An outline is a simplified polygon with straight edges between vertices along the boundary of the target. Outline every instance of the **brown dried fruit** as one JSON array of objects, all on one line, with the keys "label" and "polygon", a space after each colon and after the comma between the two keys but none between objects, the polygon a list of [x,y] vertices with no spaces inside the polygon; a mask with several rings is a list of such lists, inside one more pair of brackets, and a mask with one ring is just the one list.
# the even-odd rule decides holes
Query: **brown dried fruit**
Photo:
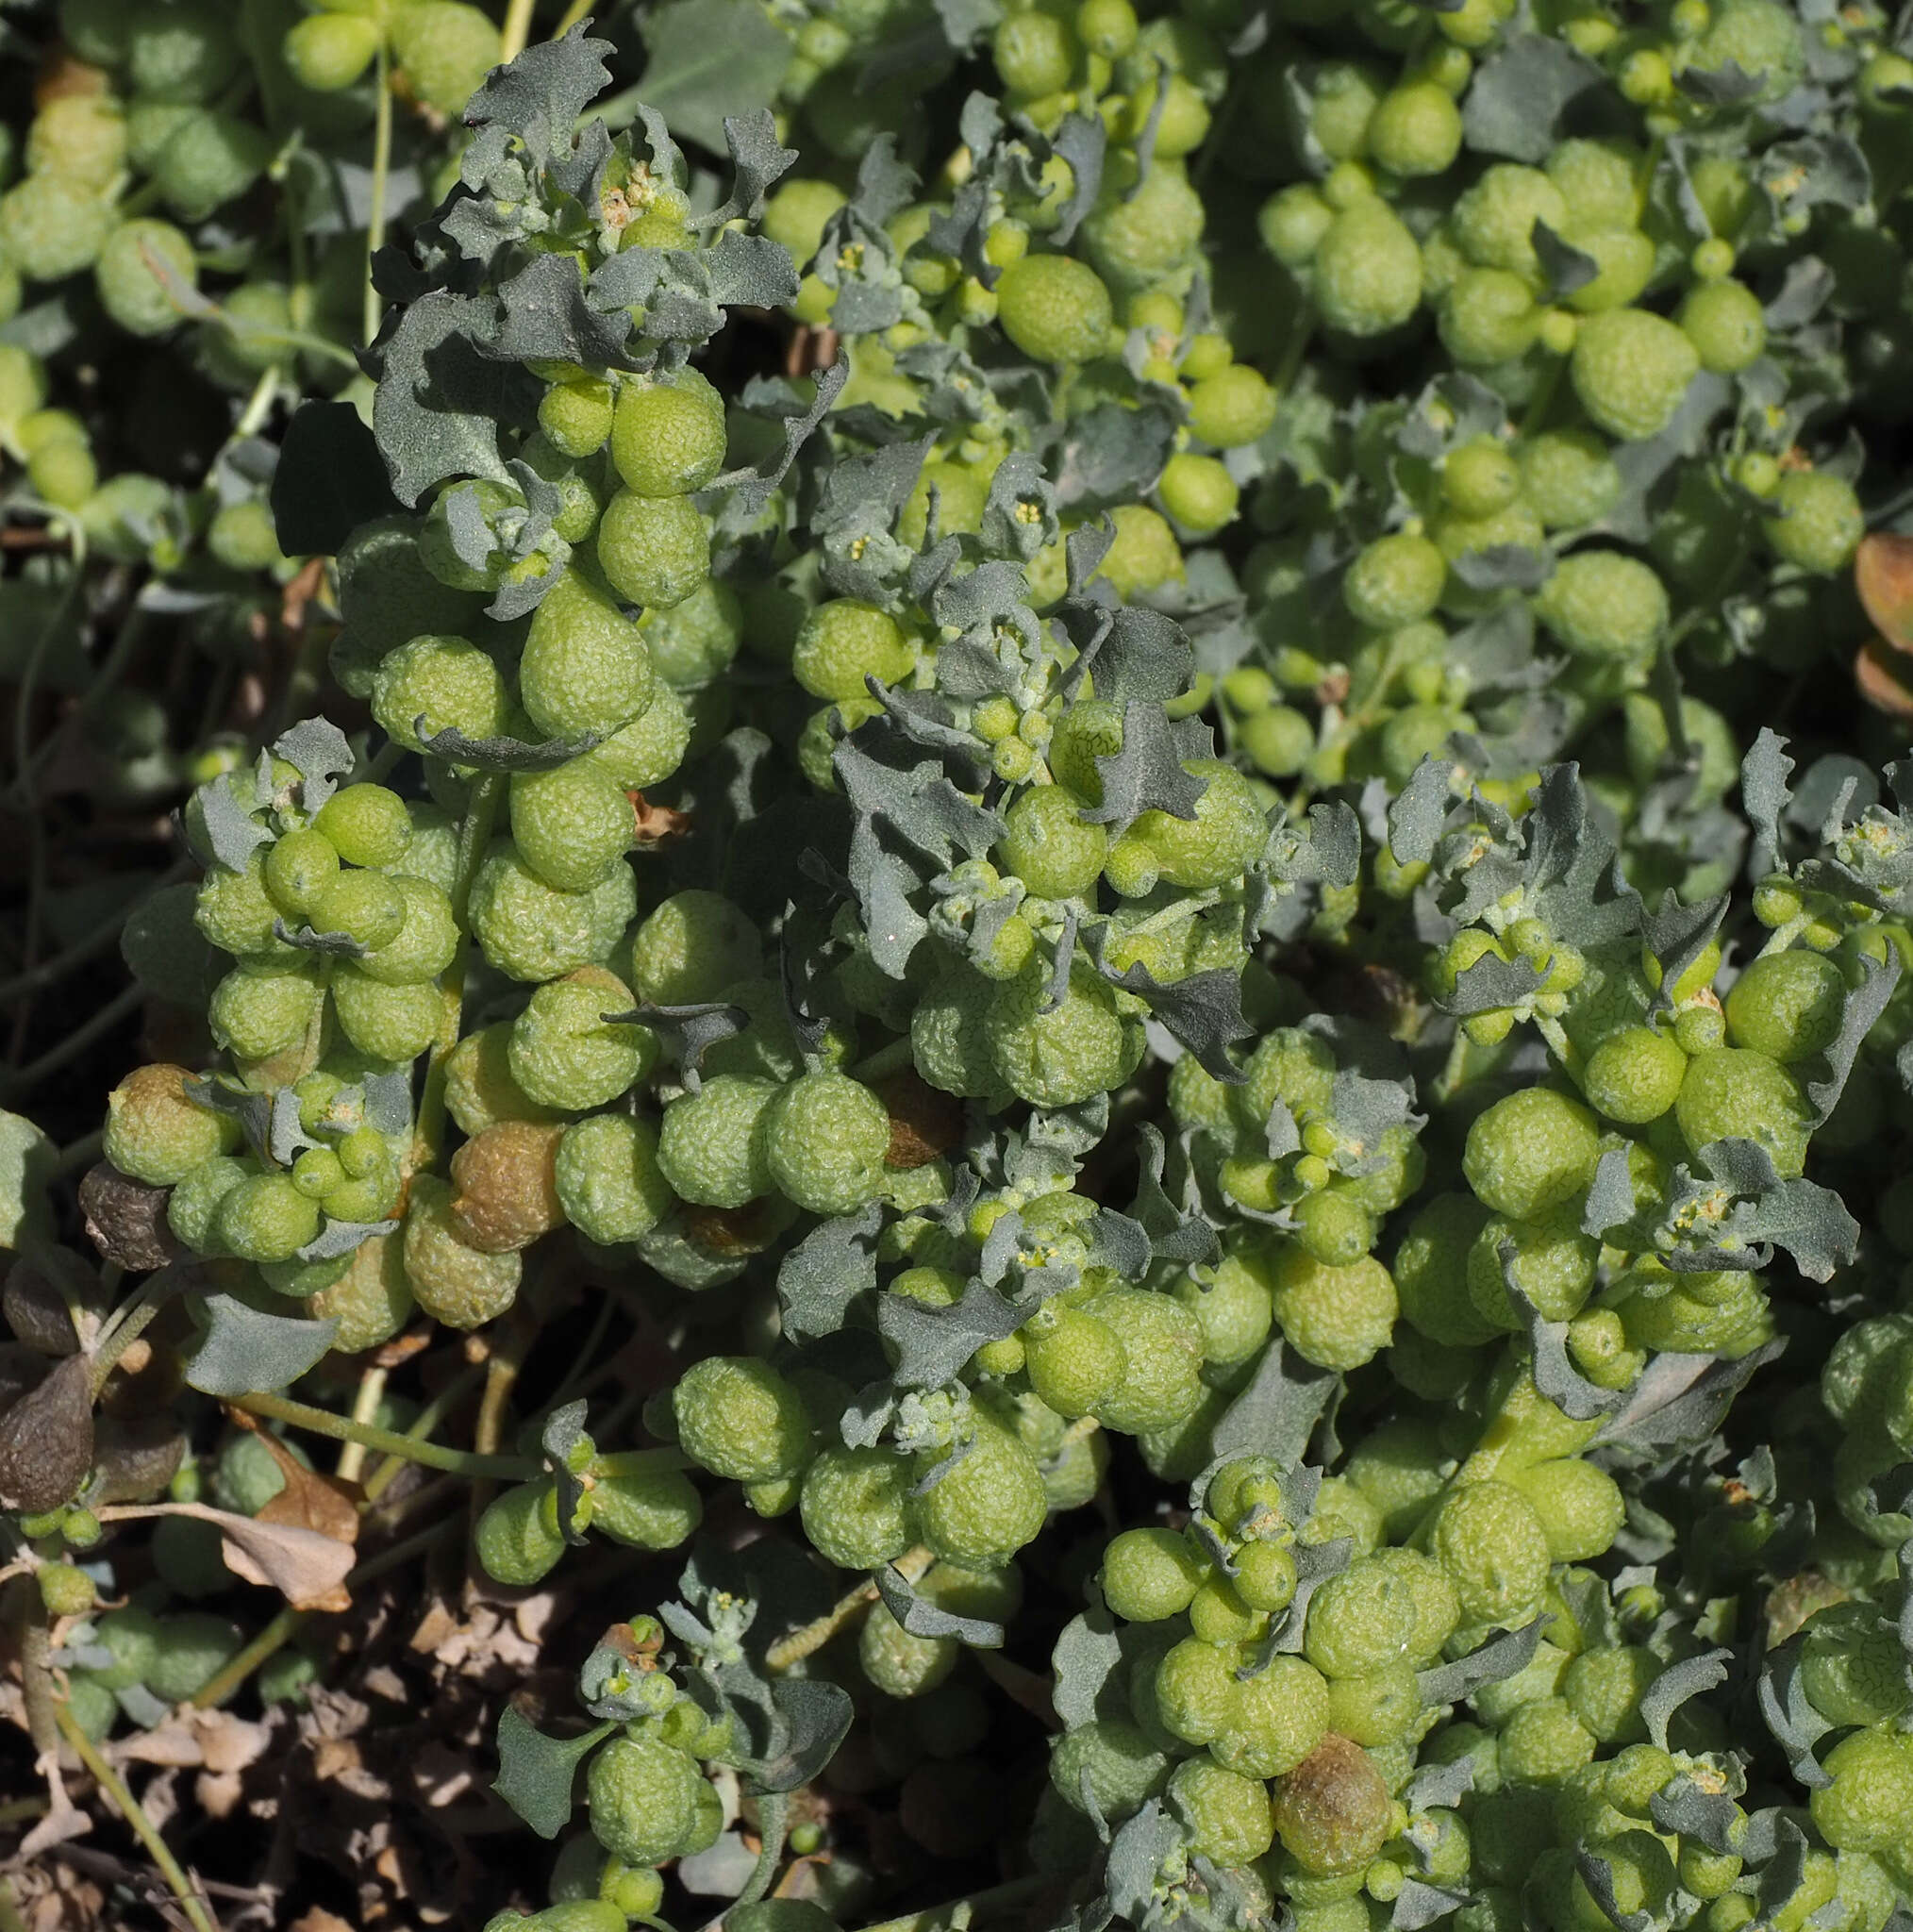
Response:
[{"label": "brown dried fruit", "polygon": [[1305,1872],[1322,1876],[1364,1870],[1389,1836],[1391,1803],[1388,1787],[1366,1751],[1348,1738],[1330,1731],[1296,1769],[1274,1783],[1274,1825],[1285,1848]]},{"label": "brown dried fruit", "polygon": [[1913,675],[1913,658],[1891,646],[1885,639],[1877,636],[1866,640],[1855,656],[1854,666],[1855,683],[1862,698],[1876,709],[1899,720],[1913,717],[1913,689],[1906,680]]},{"label": "brown dried fruit", "polygon": [[1855,555],[1855,586],[1863,608],[1887,645],[1898,651],[1913,651],[1913,537],[1882,531],[1863,537]]},{"label": "brown dried fruit", "polygon": [[452,1159],[451,1171],[455,1192],[450,1211],[455,1227],[467,1244],[489,1255],[519,1251],[565,1223],[556,1186],[555,1166],[557,1148],[566,1131],[565,1124],[510,1121],[488,1127],[465,1143]]},{"label": "brown dried fruit", "polygon": [[903,1069],[871,1084],[890,1117],[890,1137],[885,1165],[903,1171],[923,1166],[952,1150],[960,1141],[963,1124],[963,1104],[959,1098],[930,1087],[911,1069]]},{"label": "brown dried fruit", "polygon": [[416,1176],[403,1233],[404,1269],[419,1306],[445,1325],[458,1329],[473,1329],[507,1311],[515,1299],[523,1268],[515,1252],[493,1255],[474,1248],[461,1236],[452,1215],[452,1192],[447,1183],[426,1174]]},{"label": "brown dried fruit", "polygon": [[0,1307],[18,1341],[43,1356],[61,1357],[76,1353],[80,1343],[70,1308],[73,1303],[85,1307],[99,1300],[99,1286],[91,1269],[65,1249],[38,1247],[16,1257],[0,1292]]},{"label": "brown dried fruit", "polygon": [[69,1501],[80,1489],[92,1466],[94,1441],[90,1361],[76,1354],[58,1363],[38,1387],[20,1398],[0,1418],[0,1506],[32,1514],[50,1510]]},{"label": "brown dried fruit", "polygon": [[90,1170],[79,1185],[78,1197],[89,1238],[106,1259],[131,1273],[160,1269],[184,1251],[164,1220],[171,1191],[128,1178],[104,1160]]}]

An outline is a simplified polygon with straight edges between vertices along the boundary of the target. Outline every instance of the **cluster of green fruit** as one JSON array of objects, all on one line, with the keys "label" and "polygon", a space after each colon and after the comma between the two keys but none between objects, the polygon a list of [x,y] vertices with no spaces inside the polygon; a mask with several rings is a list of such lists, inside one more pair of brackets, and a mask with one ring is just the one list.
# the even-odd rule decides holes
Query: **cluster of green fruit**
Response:
[{"label": "cluster of green fruit", "polygon": [[[331,674],[351,705],[208,780],[184,812],[203,876],[142,908],[127,953],[153,989],[206,1006],[208,1064],[143,1066],[113,1092],[104,1148],[118,1174],[157,1191],[224,1362],[259,1315],[350,1357],[423,1317],[458,1331],[537,1311],[540,1269],[669,1318],[670,1371],[598,1427],[529,1408],[537,1457],[476,1516],[475,1560],[500,1587],[541,1584],[593,1529],[640,1554],[692,1546],[681,1604],[654,1603],[580,1676],[590,1740],[501,1738],[504,1791],[555,1836],[585,1755],[590,1823],[557,1862],[542,1932],[656,1922],[676,1861],[711,1853],[744,1790],[765,1848],[740,1914],[775,1877],[793,1784],[894,1780],[907,1830],[935,1851],[940,1794],[987,1783],[999,1647],[1054,1653],[1046,1787],[1014,1858],[1070,1926],[1396,1928],[1885,1932],[1913,1893],[1897,1820],[1913,1810],[1903,1616],[1913,1190],[1899,1174],[1913,1025],[1913,824],[1845,740],[1797,776],[1773,729],[1856,639],[1849,564],[1884,487],[1859,445],[1906,319],[1901,57],[1871,12],[1811,23],[1775,0],[1679,0],[1625,22],[1596,7],[1177,7],[1016,5],[984,25],[1000,89],[918,110],[870,60],[929,30],[955,75],[954,15],[777,9],[797,48],[772,115],[729,120],[730,185],[689,167],[658,113],[616,135],[588,118],[616,48],[572,30],[471,90],[482,35],[456,5],[317,12],[283,40],[298,82],[349,101],[368,68],[467,116],[470,137],[370,356],[382,489],[333,537]],[[175,1672],[162,1598],[101,1615],[85,1727],[205,1688],[236,1647],[190,1610]],[[28,358],[0,365],[0,422],[45,497],[84,449]],[[49,1613],[86,1615],[71,1566],[98,1483],[30,1524]],[[733,310],[777,317],[798,375],[736,376]],[[279,570],[318,524],[285,491],[277,531],[226,566]],[[862,1909],[849,1840],[813,1898],[840,1919]],[[48,158],[121,113],[104,93],[39,141]],[[133,39],[96,55],[145,103],[154,56]],[[315,410],[293,427],[362,458],[371,439]],[[168,1590],[216,1591],[174,1550]]]}]

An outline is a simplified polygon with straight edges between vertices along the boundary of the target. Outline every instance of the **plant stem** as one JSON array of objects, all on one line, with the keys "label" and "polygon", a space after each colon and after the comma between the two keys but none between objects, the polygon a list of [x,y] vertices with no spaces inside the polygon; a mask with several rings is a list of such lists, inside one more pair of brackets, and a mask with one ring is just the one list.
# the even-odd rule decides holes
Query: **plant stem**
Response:
[{"label": "plant stem", "polygon": [[[352,1411],[352,1422],[361,1425],[372,1424],[385,1392],[388,1377],[385,1369],[374,1366],[363,1371]],[[335,1472],[342,1481],[355,1481],[358,1479],[367,1453],[365,1443],[350,1440],[342,1446]]]},{"label": "plant stem", "polygon": [[9,1883],[4,1876],[0,1876],[0,1932],[29,1932],[25,1921],[20,1915]]},{"label": "plant stem", "polygon": [[756,1865],[732,1907],[751,1905],[765,1897],[774,1878],[787,1840],[790,1820],[790,1798],[786,1792],[766,1792],[757,1799],[760,1838],[760,1847]]},{"label": "plant stem", "polygon": [[172,1285],[161,1285],[163,1276],[155,1274],[144,1283],[135,1297],[123,1308],[96,1344],[92,1354],[91,1373],[93,1391],[96,1397],[120,1357],[161,1309],[174,1291]]},{"label": "plant stem", "polygon": [[509,0],[501,33],[500,62],[508,63],[523,50],[528,42],[535,0]]},{"label": "plant stem", "polygon": [[137,983],[125,989],[50,1051],[0,1079],[0,1094],[10,1096],[28,1090],[69,1063],[139,1009],[146,997],[145,990]]},{"label": "plant stem", "polygon": [[[467,1368],[424,1407],[405,1434],[409,1441],[422,1441],[428,1438],[439,1423],[467,1393],[483,1374],[482,1369],[475,1364]],[[376,1503],[410,1457],[390,1454],[363,1485],[367,1505]]]},{"label": "plant stem", "polygon": [[195,1932],[217,1932],[194,1887],[128,1787],[86,1735],[63,1704],[55,1709],[59,1730],[103,1791],[112,1800],[160,1872]]},{"label": "plant stem", "polygon": [[572,0],[553,30],[549,38],[556,40],[561,37],[593,11],[593,0]]},{"label": "plant stem", "polygon": [[78,1170],[91,1166],[101,1157],[104,1141],[104,1128],[94,1131],[60,1150],[48,1177],[53,1183],[63,1180]]},{"label": "plant stem", "polygon": [[374,79],[376,94],[372,185],[368,226],[362,332],[364,341],[369,345],[376,335],[381,316],[381,300],[373,281],[373,259],[384,244],[393,119],[389,58],[382,40],[376,58]]},{"label": "plant stem", "polygon": [[541,1474],[541,1465],[526,1458],[461,1451],[416,1441],[408,1436],[365,1424],[288,1398],[265,1393],[255,1393],[232,1401],[230,1406],[342,1441],[359,1441],[372,1450],[458,1474],[511,1481],[527,1480]]},{"label": "plant stem", "polygon": [[[766,1652],[766,1668],[779,1674],[818,1650],[880,1598],[875,1579],[868,1578],[840,1598],[829,1612],[782,1638]],[[927,1546],[918,1545],[894,1561],[896,1569],[913,1584],[927,1571],[935,1557]]]}]

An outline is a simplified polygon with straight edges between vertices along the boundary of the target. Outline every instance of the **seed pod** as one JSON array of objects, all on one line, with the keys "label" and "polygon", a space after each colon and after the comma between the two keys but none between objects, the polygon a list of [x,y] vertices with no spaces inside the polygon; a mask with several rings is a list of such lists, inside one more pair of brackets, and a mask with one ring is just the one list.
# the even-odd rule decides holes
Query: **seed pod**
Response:
[{"label": "seed pod", "polygon": [[456,1193],[450,1210],[455,1226],[467,1244],[486,1254],[519,1251],[565,1222],[555,1176],[556,1157],[566,1124],[511,1121],[487,1127],[458,1150],[450,1166]]},{"label": "seed pod", "polygon": [[75,1256],[63,1249],[41,1247],[16,1257],[0,1293],[0,1307],[16,1339],[42,1356],[61,1357],[75,1353],[80,1344],[70,1309],[70,1299],[84,1305],[97,1300],[98,1286],[91,1270]]},{"label": "seed pod", "polygon": [[1346,1737],[1333,1732],[1326,1734],[1304,1761],[1276,1784],[1275,1827],[1287,1851],[1306,1873],[1331,1874],[1362,1870],[1374,1857],[1389,1835],[1391,1805],[1387,1786],[1365,1750]]},{"label": "seed pod", "polygon": [[64,1504],[75,1494],[91,1468],[94,1443],[90,1361],[75,1354],[59,1363],[45,1379],[0,1416],[0,1506],[30,1513],[44,1512]]},{"label": "seed pod", "polygon": [[103,1160],[91,1169],[79,1185],[78,1195],[88,1237],[104,1258],[132,1273],[162,1268],[183,1251],[166,1224],[165,1215],[171,1191],[132,1180]]}]

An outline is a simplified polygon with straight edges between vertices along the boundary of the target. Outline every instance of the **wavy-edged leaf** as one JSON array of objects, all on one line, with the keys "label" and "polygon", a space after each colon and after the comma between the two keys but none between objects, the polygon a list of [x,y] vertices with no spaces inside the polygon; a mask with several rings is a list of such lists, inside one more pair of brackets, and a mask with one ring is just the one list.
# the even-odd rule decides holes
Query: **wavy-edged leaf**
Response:
[{"label": "wavy-edged leaf", "polygon": [[796,1340],[832,1335],[841,1328],[850,1307],[858,1297],[876,1289],[876,1242],[884,1219],[881,1203],[872,1202],[856,1214],[824,1221],[787,1252],[778,1269],[777,1285],[785,1334]]},{"label": "wavy-edged leaf", "polygon": [[607,1721],[574,1739],[560,1740],[542,1733],[507,1702],[500,1716],[496,1735],[500,1769],[491,1788],[541,1839],[553,1840],[569,1824],[573,1810],[573,1788],[579,1764],[618,1727]]},{"label": "wavy-edged leaf", "polygon": [[1417,1685],[1424,1707],[1460,1703],[1489,1684],[1504,1681],[1521,1672],[1533,1658],[1553,1617],[1545,1614],[1516,1629],[1505,1632],[1461,1658],[1417,1674]]},{"label": "wavy-edged leaf", "polygon": [[884,1605],[907,1633],[923,1638],[950,1637],[973,1649],[994,1649],[1002,1647],[1006,1635],[1003,1624],[990,1620],[956,1616],[920,1593],[892,1562],[871,1573]]},{"label": "wavy-edged leaf", "polygon": [[602,735],[590,730],[569,739],[553,739],[532,743],[507,735],[473,740],[452,725],[427,735],[423,728],[427,721],[423,714],[414,721],[414,729],[428,753],[450,763],[491,772],[533,773],[552,771],[596,747]]},{"label": "wavy-edged leaf", "polygon": [[339,1326],[336,1319],[315,1320],[265,1313],[229,1294],[218,1293],[200,1297],[195,1311],[204,1327],[203,1338],[184,1365],[188,1385],[214,1397],[281,1391],[315,1366],[330,1347]]}]

